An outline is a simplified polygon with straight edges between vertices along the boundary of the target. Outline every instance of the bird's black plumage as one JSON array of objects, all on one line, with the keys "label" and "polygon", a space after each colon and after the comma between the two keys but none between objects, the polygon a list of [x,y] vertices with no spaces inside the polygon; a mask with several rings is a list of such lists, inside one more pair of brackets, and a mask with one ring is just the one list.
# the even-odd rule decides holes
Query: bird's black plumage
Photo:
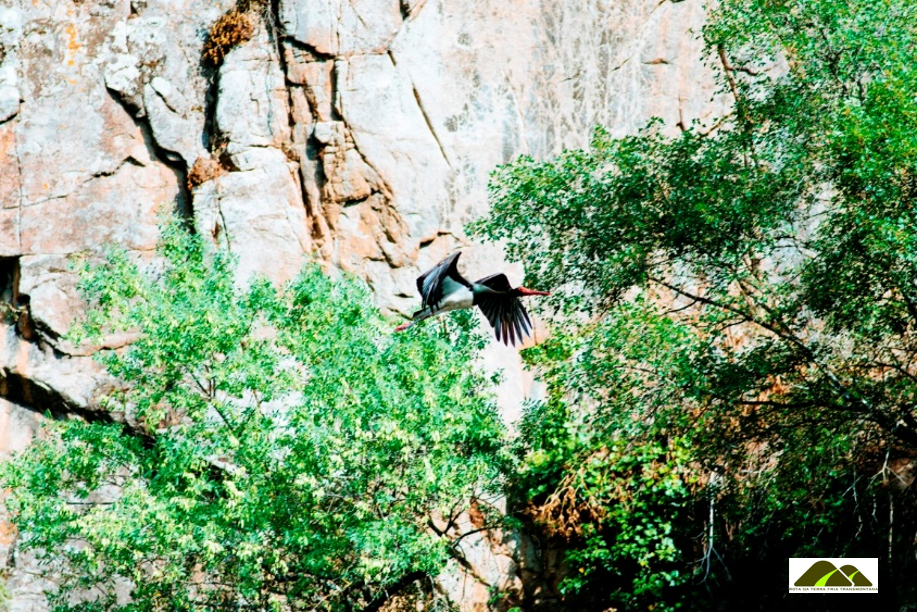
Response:
[{"label": "bird's black plumage", "polygon": [[524,337],[531,335],[532,324],[527,312],[511,286],[505,274],[499,273],[477,280],[475,285],[486,287],[492,291],[474,291],[474,304],[479,307],[494,329],[497,340],[502,341],[508,345],[523,341]]},{"label": "bird's black plumage", "polygon": [[505,274],[497,273],[471,283],[458,272],[457,263],[461,252],[455,252],[416,279],[417,288],[422,298],[422,309],[414,313],[411,323],[402,324],[396,329],[403,330],[420,321],[445,311],[478,306],[493,327],[498,341],[514,345],[532,334],[532,323],[519,298],[528,295],[548,295],[547,292],[536,291],[522,287],[512,288]]},{"label": "bird's black plumage", "polygon": [[435,309],[442,300],[444,295],[444,286],[449,278],[471,290],[472,285],[460,275],[457,269],[457,262],[461,253],[460,251],[449,256],[432,268],[417,278],[417,287],[422,299],[422,308],[431,307]]}]

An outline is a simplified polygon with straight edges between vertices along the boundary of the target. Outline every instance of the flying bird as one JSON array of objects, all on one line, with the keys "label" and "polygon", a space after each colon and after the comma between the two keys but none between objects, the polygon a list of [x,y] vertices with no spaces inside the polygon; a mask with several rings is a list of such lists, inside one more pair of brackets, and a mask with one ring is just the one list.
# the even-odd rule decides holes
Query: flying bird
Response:
[{"label": "flying bird", "polygon": [[519,298],[523,296],[548,296],[549,292],[530,289],[520,286],[513,289],[504,273],[492,274],[473,283],[462,277],[456,266],[461,253],[457,251],[417,278],[417,287],[422,299],[422,309],[414,313],[411,321],[398,326],[395,331],[402,331],[425,319],[445,312],[478,306],[494,328],[497,340],[509,345],[518,342],[531,335],[532,323]]}]

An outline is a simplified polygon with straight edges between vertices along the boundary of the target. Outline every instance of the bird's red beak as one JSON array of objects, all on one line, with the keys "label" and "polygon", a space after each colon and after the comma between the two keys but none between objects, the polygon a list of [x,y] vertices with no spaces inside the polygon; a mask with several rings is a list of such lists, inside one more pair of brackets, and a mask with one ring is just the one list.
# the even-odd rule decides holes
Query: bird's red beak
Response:
[{"label": "bird's red beak", "polygon": [[521,286],[517,288],[518,293],[523,296],[549,296],[551,292],[544,291],[540,291],[527,288]]},{"label": "bird's red beak", "polygon": [[396,327],[395,330],[397,332],[403,331],[409,327],[410,327],[411,323],[407,322]]}]

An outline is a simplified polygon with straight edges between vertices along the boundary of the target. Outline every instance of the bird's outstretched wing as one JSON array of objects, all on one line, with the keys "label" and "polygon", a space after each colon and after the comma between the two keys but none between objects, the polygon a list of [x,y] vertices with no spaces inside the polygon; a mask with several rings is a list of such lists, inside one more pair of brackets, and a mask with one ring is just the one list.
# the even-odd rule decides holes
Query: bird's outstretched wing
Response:
[{"label": "bird's outstretched wing", "polygon": [[471,284],[458,273],[457,262],[462,252],[458,251],[444,259],[417,279],[417,287],[422,299],[422,307],[436,307],[443,298],[444,292],[444,287],[450,280],[471,288]]},{"label": "bird's outstretched wing", "polygon": [[523,342],[524,336],[531,336],[532,324],[526,311],[518,297],[511,293],[512,288],[505,274],[499,273],[480,279],[476,283],[487,287],[494,292],[479,293],[476,297],[477,304],[494,329],[497,340],[509,345]]}]

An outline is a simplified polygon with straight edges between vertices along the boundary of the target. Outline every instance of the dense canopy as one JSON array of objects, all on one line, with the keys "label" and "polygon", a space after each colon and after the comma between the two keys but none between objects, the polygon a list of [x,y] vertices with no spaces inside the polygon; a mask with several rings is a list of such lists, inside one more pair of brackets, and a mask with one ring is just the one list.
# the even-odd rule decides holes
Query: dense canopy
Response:
[{"label": "dense canopy", "polygon": [[83,267],[83,288],[92,308],[76,338],[100,342],[104,334],[129,331],[138,335],[127,349],[102,351],[98,356],[119,384],[104,397],[104,408],[124,418],[126,424],[72,420],[55,423],[4,471],[4,484],[15,492],[8,502],[22,535],[21,547],[34,548],[49,561],[48,572],[61,572],[63,588],[52,598],[61,607],[83,598],[79,610],[288,609],[301,610],[376,609],[403,586],[441,571],[457,535],[436,533],[474,498],[483,505],[499,491],[499,459],[504,430],[488,391],[490,382],[447,354],[472,359],[484,339],[472,331],[467,318],[454,321],[451,330],[434,326],[412,335],[391,335],[389,323],[375,310],[366,287],[353,279],[331,279],[312,264],[280,290],[261,279],[239,288],[231,255],[209,249],[174,222],[164,227],[159,266],[138,266],[123,251],[111,251],[104,265]]},{"label": "dense canopy", "polygon": [[[708,60],[733,103],[727,115],[708,125],[694,124],[676,134],[657,122],[631,137],[614,138],[599,128],[587,150],[569,150],[546,162],[523,157],[495,171],[492,184],[493,214],[474,226],[478,234],[503,241],[512,257],[525,261],[530,282],[564,289],[555,295],[554,337],[528,358],[550,381],[551,401],[529,411],[520,448],[522,511],[551,533],[568,526],[559,546],[579,568],[563,585],[597,607],[607,598],[625,606],[686,603],[690,592],[758,606],[785,596],[785,581],[761,582],[761,575],[785,576],[789,556],[879,556],[886,585],[895,582],[901,602],[914,599],[906,573],[914,562],[912,461],[917,453],[917,88],[917,5],[907,0],[724,0],[713,7],[703,33]],[[575,509],[580,523],[567,526]]]}]

